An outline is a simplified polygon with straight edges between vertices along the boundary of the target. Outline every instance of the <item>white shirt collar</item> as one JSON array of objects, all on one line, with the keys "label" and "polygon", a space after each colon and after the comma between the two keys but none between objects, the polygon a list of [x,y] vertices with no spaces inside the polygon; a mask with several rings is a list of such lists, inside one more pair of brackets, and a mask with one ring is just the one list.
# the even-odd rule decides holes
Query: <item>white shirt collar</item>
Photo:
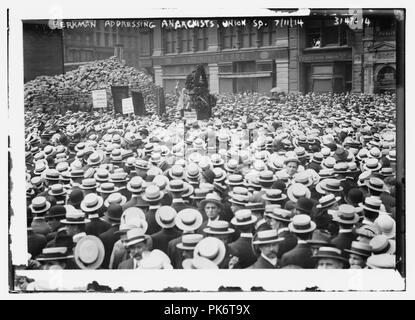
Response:
[{"label": "white shirt collar", "polygon": [[350,229],[341,229],[340,228],[339,233],[350,233],[353,231]]},{"label": "white shirt collar", "polygon": [[267,257],[262,253],[261,254],[261,255],[264,259],[270,263],[275,267],[277,266],[278,259],[277,258],[271,259]]},{"label": "white shirt collar", "polygon": [[181,198],[176,198],[172,200],[172,203],[184,203],[184,200]]},{"label": "white shirt collar", "polygon": [[240,237],[251,238],[253,237],[253,234],[251,233],[242,233],[241,232]]},{"label": "white shirt collar", "polygon": [[89,214],[88,217],[90,219],[99,218],[99,214],[97,213],[93,214]]},{"label": "white shirt collar", "polygon": [[300,240],[300,239],[296,242],[299,244],[307,244],[307,241],[303,240]]},{"label": "white shirt collar", "polygon": [[160,208],[162,206],[160,205],[152,205],[154,206],[149,206],[149,210],[156,209]]}]

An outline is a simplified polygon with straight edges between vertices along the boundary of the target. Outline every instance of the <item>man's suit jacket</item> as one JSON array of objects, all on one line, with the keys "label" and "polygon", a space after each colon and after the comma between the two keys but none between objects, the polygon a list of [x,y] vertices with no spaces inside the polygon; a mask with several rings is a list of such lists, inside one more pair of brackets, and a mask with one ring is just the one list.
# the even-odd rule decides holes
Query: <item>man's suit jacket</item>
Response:
[{"label": "man's suit jacket", "polygon": [[99,218],[93,218],[90,222],[86,224],[85,231],[87,234],[88,235],[92,235],[98,237],[98,236],[106,231],[111,228],[111,225],[107,222],[104,221]]},{"label": "man's suit jacket", "polygon": [[146,232],[146,234],[151,235],[161,230],[162,229],[160,225],[157,222],[155,218],[155,216],[157,209],[149,209],[147,213],[146,214],[146,220],[148,224],[148,228]]},{"label": "man's suit jacket", "polygon": [[175,228],[170,228],[166,229],[164,228],[161,230],[151,235],[151,236],[153,243],[153,249],[158,249],[166,253],[167,254],[168,249],[168,245],[170,241],[177,238],[181,236],[181,232]]},{"label": "man's suit jacket", "polygon": [[311,269],[315,267],[315,262],[312,258],[312,249],[306,244],[298,243],[296,247],[282,255],[281,260],[281,265],[282,267],[290,265],[295,265],[305,269]]},{"label": "man's suit jacket", "polygon": [[136,206],[137,203],[139,198],[135,196],[132,196],[130,200],[128,201],[122,206],[124,212],[127,208],[128,208]]},{"label": "man's suit jacket", "polygon": [[282,256],[282,255],[289,251],[293,249],[297,246],[297,237],[292,233],[288,230],[285,230],[278,234],[279,239],[280,238],[284,238],[284,241],[279,244],[278,256],[279,260]]},{"label": "man's suit jacket", "polygon": [[44,235],[33,233],[35,232],[29,231],[27,238],[28,246],[28,252],[32,255],[32,259],[34,259],[40,254],[41,254],[47,243],[46,237]]},{"label": "man's suit jacket", "polygon": [[180,236],[176,238],[171,240],[168,244],[167,253],[171,261],[171,263],[174,269],[182,269],[182,265],[181,264],[183,259],[182,258],[182,254],[181,250],[177,248],[177,244],[181,243],[182,236],[180,234]]},{"label": "man's suit jacket", "polygon": [[352,233],[354,232],[349,232],[345,233],[340,233],[335,237],[331,240],[331,243],[335,245],[338,249],[344,250],[346,249],[350,249],[351,247],[352,242],[356,239],[356,236]]},{"label": "man's suit jacket", "polygon": [[257,259],[257,257],[253,251],[252,246],[252,238],[248,237],[240,237],[235,241],[233,242],[228,245],[230,250],[231,255],[235,256],[239,258],[239,261],[238,266],[243,269],[248,267],[255,263]]},{"label": "man's suit jacket", "polygon": [[119,224],[114,224],[116,225],[111,226],[108,230],[103,233],[99,235],[99,237],[103,244],[105,249],[105,255],[104,260],[101,267],[103,269],[108,269],[110,257],[115,243],[119,240],[120,236],[119,234],[115,234],[115,232],[119,230]]},{"label": "man's suit jacket", "polygon": [[272,269],[279,268],[279,265],[277,261],[277,266],[275,267],[268,261],[261,256],[260,256],[255,263],[251,265],[248,269]]},{"label": "man's suit jacket", "polygon": [[119,264],[118,269],[134,269],[134,262],[133,258],[130,258],[124,261]]}]

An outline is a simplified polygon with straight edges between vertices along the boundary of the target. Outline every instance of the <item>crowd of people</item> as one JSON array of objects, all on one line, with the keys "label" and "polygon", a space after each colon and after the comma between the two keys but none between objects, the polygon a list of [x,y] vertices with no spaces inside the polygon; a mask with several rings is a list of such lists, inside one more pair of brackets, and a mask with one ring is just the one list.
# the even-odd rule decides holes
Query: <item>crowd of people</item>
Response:
[{"label": "crowd of people", "polygon": [[210,120],[200,121],[183,119],[179,111],[171,110],[167,115],[125,116],[102,112],[56,112],[42,113],[36,107],[25,112],[28,269],[254,269],[277,268],[318,269],[349,268],[391,269],[396,267],[396,217],[401,213],[396,208],[396,107],[394,94],[287,94],[272,98],[256,93],[220,94]]}]

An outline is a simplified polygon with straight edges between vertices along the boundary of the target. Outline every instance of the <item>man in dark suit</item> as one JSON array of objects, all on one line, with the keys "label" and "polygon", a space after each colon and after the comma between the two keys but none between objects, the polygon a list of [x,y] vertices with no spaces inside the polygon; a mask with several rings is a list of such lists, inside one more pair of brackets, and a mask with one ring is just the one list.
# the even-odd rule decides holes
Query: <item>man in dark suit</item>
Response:
[{"label": "man in dark suit", "polygon": [[230,222],[240,231],[240,235],[238,239],[228,245],[231,255],[238,258],[238,262],[235,268],[240,268],[244,269],[255,263],[257,257],[254,252],[252,247],[253,231],[255,225],[257,221],[257,217],[253,216],[251,211],[246,209],[235,211],[235,216]]},{"label": "man in dark suit", "polygon": [[359,216],[355,213],[355,209],[352,205],[344,204],[340,205],[335,218],[333,220],[339,224],[339,231],[338,235],[331,240],[331,243],[335,245],[340,250],[350,249],[353,241],[356,240],[356,236],[353,232],[354,223],[355,225],[359,220]]},{"label": "man in dark suit", "polygon": [[280,243],[285,240],[283,238],[279,238],[276,229],[261,231],[257,233],[257,239],[252,243],[258,246],[261,253],[257,260],[254,264],[249,267],[249,269],[272,269],[279,268],[280,266],[277,256],[279,248],[278,247]]},{"label": "man in dark suit", "polygon": [[175,227],[175,218],[177,213],[172,207],[168,206],[162,206],[157,210],[156,215],[156,221],[163,229],[151,235],[153,243],[153,249],[159,249],[167,254],[168,246],[170,241],[177,238],[181,236],[181,232]]},{"label": "man in dark suit", "polygon": [[144,190],[143,185],[144,181],[141,177],[137,176],[135,176],[128,182],[127,186],[127,190],[131,192],[131,199],[124,204],[123,206],[123,210],[125,210],[128,208],[132,207],[137,206],[138,203],[142,201],[141,196],[141,195]]},{"label": "man in dark suit", "polygon": [[288,227],[290,232],[294,233],[297,238],[297,245],[291,250],[283,254],[281,258],[281,267],[293,266],[297,266],[306,269],[310,269],[314,268],[315,262],[312,258],[313,253],[311,247],[308,245],[307,240],[311,239],[312,234],[316,227],[316,225],[311,219],[308,215],[301,214],[293,217],[291,222]]},{"label": "man in dark suit", "polygon": [[104,269],[109,267],[109,263],[111,254],[115,243],[119,240],[120,236],[119,233],[115,233],[119,230],[119,228],[122,212],[122,207],[117,204],[111,204],[108,208],[105,214],[111,224],[111,226],[108,230],[98,236],[104,245],[105,251],[105,255],[104,260],[101,267]]},{"label": "man in dark suit", "polygon": [[175,179],[170,181],[166,188],[167,191],[169,191],[172,197],[172,202],[171,207],[177,211],[175,212],[179,212],[184,209],[189,208],[192,206],[190,205],[184,201],[183,196],[187,196],[189,193],[193,193],[193,188],[190,184],[186,183],[179,179]]},{"label": "man in dark suit", "polygon": [[107,222],[100,219],[99,211],[100,212],[103,205],[103,198],[95,194],[87,194],[81,203],[81,207],[82,211],[88,214],[88,219],[90,219],[90,222],[86,224],[85,231],[88,235],[92,235],[97,237],[101,234],[108,230],[112,226]]},{"label": "man in dark suit", "polygon": [[161,202],[163,198],[164,193],[160,191],[159,187],[154,185],[149,185],[145,190],[144,194],[142,195],[142,199],[149,204],[149,209],[146,214],[146,220],[148,224],[147,235],[151,235],[161,230],[160,226],[157,222],[155,217],[157,211],[161,206]]},{"label": "man in dark suit", "polygon": [[297,244],[297,237],[289,230],[288,226],[294,214],[292,211],[287,210],[280,208],[275,208],[270,212],[266,212],[265,216],[271,228],[277,230],[279,238],[284,238],[284,241],[279,244],[278,258],[281,258],[283,254],[295,248]]}]

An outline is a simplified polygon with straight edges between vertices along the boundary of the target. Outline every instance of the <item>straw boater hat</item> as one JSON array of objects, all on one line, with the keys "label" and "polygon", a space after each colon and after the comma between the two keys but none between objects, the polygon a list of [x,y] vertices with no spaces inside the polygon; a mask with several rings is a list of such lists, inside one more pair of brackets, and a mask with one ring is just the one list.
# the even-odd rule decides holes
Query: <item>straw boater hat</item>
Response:
[{"label": "straw boater hat", "polygon": [[176,225],[180,230],[185,231],[194,231],[198,229],[199,229],[203,222],[203,218],[201,213],[197,210],[192,208],[187,208],[178,212],[178,213],[175,219]]},{"label": "straw boater hat", "polygon": [[297,202],[298,199],[302,197],[310,198],[311,197],[311,193],[309,189],[305,186],[303,184],[297,183],[293,183],[287,190],[287,195],[290,200],[294,202]]},{"label": "straw boater hat", "polygon": [[184,269],[218,269],[218,265],[210,260],[206,258],[201,257],[197,257],[195,258],[189,259],[185,259],[182,263],[183,270]]},{"label": "straw boater hat", "polygon": [[368,258],[366,262],[366,265],[371,269],[395,269],[396,265],[396,256],[391,254],[376,254],[378,255],[373,255]]},{"label": "straw boater hat", "polygon": [[196,188],[194,191],[194,195],[190,196],[191,199],[196,200],[201,200],[205,199],[207,195],[211,192],[211,190],[204,188]]},{"label": "straw boater hat", "polygon": [[254,245],[264,245],[268,244],[275,243],[283,242],[285,239],[280,237],[279,239],[278,235],[277,230],[273,229],[270,230],[258,231],[256,238],[252,243]]},{"label": "straw boater hat", "polygon": [[104,202],[102,198],[102,197],[99,196],[93,193],[86,195],[84,199],[82,201],[80,206],[82,211],[84,211],[86,213],[92,212],[96,211],[102,207]]},{"label": "straw boater hat", "polygon": [[78,241],[74,250],[74,254],[75,262],[80,269],[98,269],[104,261],[105,253],[104,245],[100,239],[95,236],[89,235],[83,237]]},{"label": "straw boater hat", "polygon": [[128,230],[126,234],[126,246],[127,248],[139,243],[144,242],[148,240],[148,236],[146,235],[145,234],[143,229],[139,228],[134,228],[129,230]]},{"label": "straw boater hat", "polygon": [[380,170],[382,166],[378,159],[374,158],[368,158],[363,165],[363,170],[367,170],[369,171],[376,172]]},{"label": "straw boater hat", "polygon": [[342,262],[346,262],[348,261],[347,259],[343,257],[342,252],[340,249],[332,247],[327,247],[323,246],[319,248],[317,254],[312,256],[312,258],[317,259],[325,258],[332,259]]},{"label": "straw boater hat", "polygon": [[317,209],[327,208],[331,206],[340,201],[341,197],[335,197],[334,194],[330,194],[323,196],[319,199],[319,203],[316,206]]},{"label": "straw boater hat", "polygon": [[232,186],[241,186],[245,185],[245,183],[242,175],[236,174],[233,174],[229,175],[227,179],[226,179],[224,183],[227,185]]},{"label": "straw boater hat", "polygon": [[44,198],[46,197],[40,196],[32,199],[31,204],[29,207],[31,210],[33,214],[38,214],[43,213],[49,210],[51,206],[51,203]]},{"label": "straw boater hat", "polygon": [[107,208],[112,204],[119,204],[117,205],[123,206],[127,201],[126,197],[124,196],[120,193],[117,192],[115,193],[110,194],[104,202],[104,204]]},{"label": "straw boater hat", "polygon": [[315,230],[316,229],[316,225],[314,221],[311,221],[311,220],[310,216],[304,214],[300,214],[293,217],[291,222],[288,227],[291,232],[296,233],[309,233]]},{"label": "straw boater hat", "polygon": [[265,194],[261,195],[261,198],[272,203],[275,202],[279,202],[284,200],[288,197],[284,194],[283,194],[281,190],[277,189],[270,189],[265,191]]},{"label": "straw boater hat", "polygon": [[80,224],[83,225],[88,223],[91,222],[90,220],[85,218],[85,214],[83,211],[79,210],[76,209],[72,207],[71,209],[67,210],[65,217],[65,219],[59,221],[63,224],[70,225],[76,225]]},{"label": "straw boater hat", "polygon": [[304,171],[297,173],[294,177],[294,182],[302,184],[307,187],[311,186],[313,184],[313,180],[311,176],[308,172]]},{"label": "straw boater hat", "polygon": [[62,184],[55,184],[51,186],[49,191],[48,192],[49,195],[54,196],[61,196],[66,194],[66,190],[64,188]]},{"label": "straw boater hat", "polygon": [[381,192],[385,190],[384,182],[380,179],[378,178],[372,177],[365,181],[365,184],[369,189]]},{"label": "straw boater hat", "polygon": [[168,175],[170,179],[185,179],[185,172],[183,167],[175,164],[168,170],[167,175]]},{"label": "straw boater hat", "polygon": [[369,244],[372,250],[372,253],[376,255],[381,254],[387,253],[388,254],[395,254],[396,246],[396,244],[394,240],[390,239],[388,239],[388,237],[384,235],[376,235],[370,240]]},{"label": "straw boater hat", "polygon": [[74,256],[70,254],[70,253],[67,247],[51,247],[49,248],[45,248],[42,250],[42,254],[36,257],[36,260],[42,262],[50,261],[63,260],[67,260],[73,258]]},{"label": "straw boater hat", "polygon": [[164,192],[160,191],[160,189],[159,187],[154,185],[149,185],[145,190],[144,194],[142,195],[142,199],[147,202],[151,203],[160,201],[164,196]]},{"label": "straw boater hat", "polygon": [[234,215],[234,218],[232,218],[231,223],[235,226],[241,226],[255,224],[257,221],[257,217],[252,215],[252,211],[247,209],[243,209],[241,210],[237,210]]},{"label": "straw boater hat", "polygon": [[199,234],[183,234],[181,238],[181,243],[179,243],[175,246],[178,248],[182,250],[187,250],[185,251],[191,250],[193,251],[197,244],[198,243],[203,239],[203,235]]},{"label": "straw boater hat", "polygon": [[212,221],[210,225],[206,228],[203,229],[203,233],[204,232],[209,235],[227,235],[232,234],[236,231],[234,229],[229,227],[229,222],[221,220],[215,220],[217,221]]},{"label": "straw boater hat", "polygon": [[98,186],[97,182],[96,181],[94,178],[89,178],[87,179],[83,179],[80,188],[84,190],[96,189]]},{"label": "straw boater hat", "polygon": [[135,176],[131,178],[131,179],[127,184],[127,190],[133,193],[139,193],[143,191],[145,189],[143,188],[144,180],[139,176]]},{"label": "straw boater hat", "polygon": [[226,253],[226,248],[224,243],[220,240],[216,238],[212,237],[206,237],[199,242],[196,246],[194,250],[194,257],[201,257],[206,258],[218,265],[224,260]]},{"label": "straw boater hat", "polygon": [[175,219],[177,215],[177,213],[175,209],[170,206],[163,206],[159,208],[158,208],[155,215],[156,222],[163,228],[173,228],[175,225]]},{"label": "straw boater hat", "polygon": [[344,251],[349,253],[350,254],[354,254],[362,257],[365,258],[369,257],[371,254],[372,250],[369,244],[359,241],[353,241],[350,249],[345,249]]},{"label": "straw boater hat", "polygon": [[200,207],[203,208],[209,203],[213,203],[214,204],[223,210],[224,208],[224,206],[221,198],[215,193],[210,193],[206,195],[205,199],[200,202]]},{"label": "straw boater hat", "polygon": [[388,215],[384,214],[382,214],[375,220],[375,224],[379,227],[380,232],[388,238],[390,239],[394,239],[396,234],[396,223],[394,219]]},{"label": "straw boater hat", "polygon": [[359,203],[359,206],[365,210],[376,212],[380,213],[381,211],[382,201],[376,198],[372,197],[366,197],[364,203]]},{"label": "straw boater hat", "polygon": [[214,182],[221,182],[227,179],[227,175],[226,171],[221,168],[215,168],[214,167],[213,172],[215,175]]},{"label": "straw boater hat", "polygon": [[104,155],[102,153],[98,152],[94,152],[90,154],[87,160],[87,164],[93,166],[101,164],[104,159]]},{"label": "straw boater hat", "polygon": [[181,193],[187,190],[183,180],[175,179],[173,181],[172,179],[166,187],[166,190],[171,192],[174,193]]},{"label": "straw boater hat", "polygon": [[343,188],[340,184],[340,181],[336,179],[325,179],[321,181],[316,185],[316,191],[321,194],[326,194],[334,192],[340,192],[344,189]]},{"label": "straw boater hat", "polygon": [[292,211],[283,209],[282,208],[274,207],[271,212],[266,211],[264,215],[267,217],[284,222],[291,222],[292,218],[293,218],[294,214]]},{"label": "straw boater hat", "polygon": [[340,205],[338,210],[337,210],[333,219],[335,221],[342,224],[347,224],[352,225],[358,222],[360,219],[354,207],[350,205],[346,204],[341,204],[343,205]]},{"label": "straw boater hat", "polygon": [[119,191],[119,188],[115,187],[114,183],[110,182],[106,182],[108,183],[102,183],[97,189],[96,188],[97,192],[104,194],[109,194],[114,193]]}]

